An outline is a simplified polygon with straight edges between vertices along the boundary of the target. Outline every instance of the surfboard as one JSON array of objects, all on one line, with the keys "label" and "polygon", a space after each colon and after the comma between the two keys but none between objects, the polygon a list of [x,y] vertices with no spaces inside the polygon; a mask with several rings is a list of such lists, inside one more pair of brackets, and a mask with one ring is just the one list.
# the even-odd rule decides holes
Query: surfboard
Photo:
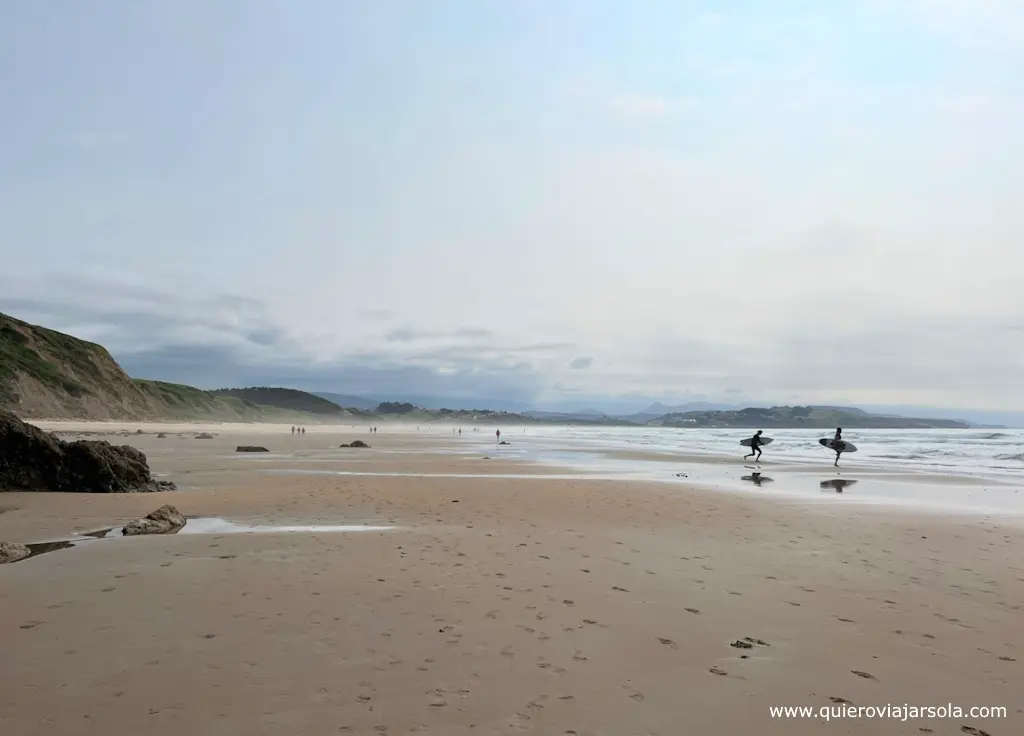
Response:
[{"label": "surfboard", "polygon": [[844,440],[839,443],[841,446],[837,448],[834,439],[828,438],[819,438],[819,444],[830,449],[835,450],[837,449],[841,452],[856,452],[857,450],[856,446],[852,443]]},{"label": "surfboard", "polygon": [[[770,444],[774,439],[770,437],[761,437],[760,445],[765,445]],[[744,446],[750,447],[752,443],[752,438],[747,438],[740,441],[740,444]]]}]

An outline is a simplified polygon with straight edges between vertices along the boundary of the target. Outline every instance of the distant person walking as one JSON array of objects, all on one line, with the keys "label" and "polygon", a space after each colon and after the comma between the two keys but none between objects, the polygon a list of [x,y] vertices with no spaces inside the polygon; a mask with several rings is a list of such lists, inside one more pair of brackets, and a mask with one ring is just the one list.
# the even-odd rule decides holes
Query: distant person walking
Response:
[{"label": "distant person walking", "polygon": [[292,425],[291,429],[291,433],[294,437],[296,431],[296,427]]},{"label": "distant person walking", "polygon": [[501,436],[500,429],[498,430],[496,430],[496,444],[499,444],[500,442],[500,434]]},{"label": "distant person walking", "polygon": [[762,453],[761,448],[762,444],[761,435],[763,434],[763,430],[758,430],[751,439],[751,452],[743,457],[745,461],[748,458],[752,457],[756,454],[755,462],[759,462]]}]

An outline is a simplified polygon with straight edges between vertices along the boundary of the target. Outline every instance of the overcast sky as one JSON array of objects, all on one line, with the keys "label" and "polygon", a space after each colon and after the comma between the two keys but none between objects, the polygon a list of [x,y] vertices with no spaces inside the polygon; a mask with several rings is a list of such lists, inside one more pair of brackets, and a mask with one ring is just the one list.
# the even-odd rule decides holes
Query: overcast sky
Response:
[{"label": "overcast sky", "polygon": [[300,0],[49,0],[4,4],[0,31],[0,310],[105,344],[133,375],[215,386],[267,383],[350,393],[495,397],[547,406],[615,396],[1024,409],[1024,145],[1024,4],[1016,0],[732,0],[728,2],[585,0]]}]

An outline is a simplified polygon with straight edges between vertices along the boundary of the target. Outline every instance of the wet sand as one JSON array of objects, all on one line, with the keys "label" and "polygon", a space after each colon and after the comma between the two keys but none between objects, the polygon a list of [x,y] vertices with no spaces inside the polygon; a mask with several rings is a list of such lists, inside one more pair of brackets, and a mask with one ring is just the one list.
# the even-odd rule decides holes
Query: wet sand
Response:
[{"label": "wet sand", "polygon": [[[189,515],[217,517],[239,525],[377,525],[394,530],[240,533],[223,526],[206,534],[96,539],[0,568],[0,732],[22,735],[134,733],[163,734],[610,734],[750,733],[769,734],[962,734],[964,725],[997,736],[1023,731],[1024,652],[1019,637],[1024,611],[1024,530],[989,519],[888,512],[838,503],[808,505],[796,499],[714,492],[676,484],[499,476],[552,473],[501,456],[500,451],[453,456],[436,453],[458,441],[442,434],[311,428],[300,438],[271,427],[182,427],[185,436],[112,438],[146,450],[156,473],[183,486],[179,492],[135,495],[3,494],[0,539],[18,542],[50,541],[111,526],[170,502]],[[769,717],[769,705],[831,705],[841,699],[860,705],[1005,705],[1006,720],[782,720]],[[313,468],[413,475],[280,475],[257,470]],[[273,457],[232,453],[241,444],[267,445]],[[371,450],[336,448],[354,438],[370,442]],[[417,477],[415,473],[491,475],[495,477]],[[194,440],[193,431],[219,432],[214,440]]]}]

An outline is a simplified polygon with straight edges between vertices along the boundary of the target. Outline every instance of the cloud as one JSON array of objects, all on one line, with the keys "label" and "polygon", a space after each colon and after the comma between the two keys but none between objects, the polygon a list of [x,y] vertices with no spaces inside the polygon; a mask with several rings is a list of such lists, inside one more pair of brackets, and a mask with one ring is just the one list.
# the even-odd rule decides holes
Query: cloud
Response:
[{"label": "cloud", "polygon": [[574,370],[580,370],[588,368],[593,364],[593,358],[589,357],[577,357],[570,362],[569,367]]},{"label": "cloud", "polygon": [[1024,7],[1016,0],[903,0],[903,2],[882,6],[891,12],[895,10],[909,11],[935,31],[975,48],[1004,51],[1020,54],[1019,44],[1024,41]]},{"label": "cloud", "polygon": [[458,340],[464,339],[475,340],[492,337],[493,333],[489,330],[476,327],[466,327],[448,331],[429,331],[401,328],[390,331],[385,336],[385,341],[407,343],[419,341],[457,339]]},{"label": "cloud", "polygon": [[420,338],[421,336],[408,329],[396,329],[386,334],[385,339],[390,342],[410,342]]},{"label": "cloud", "polygon": [[574,85],[569,88],[569,96],[585,103],[589,106],[619,119],[638,122],[658,120],[672,114],[694,108],[700,103],[696,97],[671,97],[657,94],[615,93],[598,87]]},{"label": "cloud", "polygon": [[395,313],[385,309],[360,309],[357,314],[360,318],[372,321],[388,321],[395,318]]}]

